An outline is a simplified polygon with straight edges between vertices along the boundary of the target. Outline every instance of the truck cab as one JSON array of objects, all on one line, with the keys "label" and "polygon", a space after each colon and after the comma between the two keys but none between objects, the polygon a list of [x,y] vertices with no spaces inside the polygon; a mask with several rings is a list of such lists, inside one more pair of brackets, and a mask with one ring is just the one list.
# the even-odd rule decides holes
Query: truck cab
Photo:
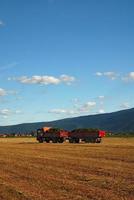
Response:
[{"label": "truck cab", "polygon": [[37,129],[37,138],[36,139],[40,142],[38,143],[43,143],[43,139],[44,133],[42,129]]}]

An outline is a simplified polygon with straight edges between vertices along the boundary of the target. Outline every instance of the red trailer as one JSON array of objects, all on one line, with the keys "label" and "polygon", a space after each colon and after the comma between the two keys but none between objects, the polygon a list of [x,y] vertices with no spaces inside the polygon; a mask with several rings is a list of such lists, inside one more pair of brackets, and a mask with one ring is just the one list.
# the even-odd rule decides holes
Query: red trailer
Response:
[{"label": "red trailer", "polygon": [[100,143],[101,142],[101,138],[105,136],[105,131],[100,130],[96,129],[76,129],[72,131],[69,134],[69,142],[72,143],[78,143],[81,141],[79,140],[86,142],[96,143]]},{"label": "red trailer", "polygon": [[68,137],[68,131],[60,129],[48,127],[44,127],[42,128],[37,130],[37,140],[41,143],[45,142],[44,141],[48,143],[51,141],[54,143],[58,143],[56,142],[63,143]]}]

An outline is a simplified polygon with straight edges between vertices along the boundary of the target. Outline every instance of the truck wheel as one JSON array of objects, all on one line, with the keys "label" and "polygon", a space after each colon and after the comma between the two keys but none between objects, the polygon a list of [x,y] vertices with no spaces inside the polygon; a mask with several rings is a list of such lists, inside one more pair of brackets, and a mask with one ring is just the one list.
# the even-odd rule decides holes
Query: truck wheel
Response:
[{"label": "truck wheel", "polygon": [[85,139],[85,143],[89,143],[91,141],[89,139]]},{"label": "truck wheel", "polygon": [[101,138],[97,138],[96,141],[96,143],[101,143]]},{"label": "truck wheel", "polygon": [[74,143],[74,139],[70,138],[69,139],[69,143]]},{"label": "truck wheel", "polygon": [[43,143],[43,140],[39,140],[39,143]]},{"label": "truck wheel", "polygon": [[63,143],[64,141],[64,139],[63,138],[59,138],[58,141],[59,143]]},{"label": "truck wheel", "polygon": [[94,138],[92,138],[91,141],[91,143],[96,143],[96,139]]},{"label": "truck wheel", "polygon": [[80,142],[79,138],[76,138],[75,141],[75,143],[79,143]]},{"label": "truck wheel", "polygon": [[57,143],[57,139],[52,139],[53,144],[54,143]]}]

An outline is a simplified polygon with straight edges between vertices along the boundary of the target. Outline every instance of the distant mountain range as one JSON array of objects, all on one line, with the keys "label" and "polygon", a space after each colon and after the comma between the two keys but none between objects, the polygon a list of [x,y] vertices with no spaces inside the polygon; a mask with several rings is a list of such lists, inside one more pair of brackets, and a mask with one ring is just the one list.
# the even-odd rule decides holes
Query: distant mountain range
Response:
[{"label": "distant mountain range", "polygon": [[84,116],[77,117],[71,118],[67,118],[65,119],[48,122],[43,122],[27,123],[15,125],[5,126],[0,126],[0,133],[27,133],[32,131],[36,131],[39,128],[46,126],[61,128],[68,130],[70,130],[78,128],[97,128],[108,131],[109,132],[117,133],[122,132],[126,133],[133,132],[134,134],[134,108],[131,109],[123,110],[111,113],[100,114]]}]

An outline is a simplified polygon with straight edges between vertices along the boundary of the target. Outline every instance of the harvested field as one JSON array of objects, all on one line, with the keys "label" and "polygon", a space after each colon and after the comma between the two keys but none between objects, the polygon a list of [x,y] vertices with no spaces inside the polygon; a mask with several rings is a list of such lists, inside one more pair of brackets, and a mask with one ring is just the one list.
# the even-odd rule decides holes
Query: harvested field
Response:
[{"label": "harvested field", "polygon": [[67,143],[59,144],[45,144],[47,143],[39,144],[35,139],[27,138],[0,138],[0,200],[109,200],[132,200],[134,196],[134,155],[134,138],[104,138],[102,144],[71,144]]}]

